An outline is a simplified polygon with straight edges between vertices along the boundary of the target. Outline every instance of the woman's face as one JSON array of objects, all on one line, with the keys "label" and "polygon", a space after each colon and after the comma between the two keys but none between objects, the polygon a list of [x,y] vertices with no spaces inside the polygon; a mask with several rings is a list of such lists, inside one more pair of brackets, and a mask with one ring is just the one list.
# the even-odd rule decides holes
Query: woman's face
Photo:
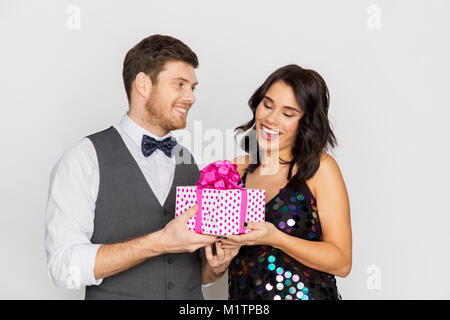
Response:
[{"label": "woman's face", "polygon": [[279,152],[283,153],[291,150],[294,145],[299,125],[299,121],[303,115],[303,112],[296,100],[292,88],[283,81],[279,80],[271,85],[260,103],[257,107],[255,116],[256,132],[257,140],[260,148],[264,150],[269,150],[274,151],[278,148]]}]

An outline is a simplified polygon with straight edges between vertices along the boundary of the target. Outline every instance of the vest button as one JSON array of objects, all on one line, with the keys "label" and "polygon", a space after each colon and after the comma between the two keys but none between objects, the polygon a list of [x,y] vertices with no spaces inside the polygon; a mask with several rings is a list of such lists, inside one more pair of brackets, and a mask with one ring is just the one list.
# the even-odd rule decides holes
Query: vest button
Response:
[{"label": "vest button", "polygon": [[175,285],[171,282],[167,282],[169,283],[167,285],[168,289],[173,289]]}]

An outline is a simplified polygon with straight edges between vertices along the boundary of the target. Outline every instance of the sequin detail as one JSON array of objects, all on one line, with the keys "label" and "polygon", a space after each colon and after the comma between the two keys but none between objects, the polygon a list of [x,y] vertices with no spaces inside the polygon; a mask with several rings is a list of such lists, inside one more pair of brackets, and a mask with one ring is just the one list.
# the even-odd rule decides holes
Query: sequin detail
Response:
[{"label": "sequin detail", "polygon": [[[280,250],[269,246],[260,246],[243,246],[232,262],[228,271],[229,289],[229,299],[255,300],[257,299],[294,300],[341,299],[340,295],[337,290],[335,277],[333,275],[310,268],[302,264]],[[319,215],[316,202],[305,182],[301,187],[294,187],[289,184],[278,193],[273,199],[266,203],[265,220],[272,223],[281,231],[295,237],[311,241],[323,241]],[[242,180],[245,184],[245,174]]]}]

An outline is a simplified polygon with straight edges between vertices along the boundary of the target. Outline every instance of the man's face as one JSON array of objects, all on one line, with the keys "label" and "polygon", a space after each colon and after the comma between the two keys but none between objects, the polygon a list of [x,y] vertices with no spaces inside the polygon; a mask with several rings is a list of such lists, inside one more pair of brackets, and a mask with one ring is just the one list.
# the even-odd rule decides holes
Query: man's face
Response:
[{"label": "man's face", "polygon": [[197,84],[197,79],[192,65],[182,61],[167,61],[163,69],[158,75],[156,84],[152,85],[150,96],[146,103],[146,108],[149,114],[152,118],[152,122],[156,121],[159,126],[166,131],[181,129],[186,128],[186,118],[189,111],[195,100],[194,91]]}]

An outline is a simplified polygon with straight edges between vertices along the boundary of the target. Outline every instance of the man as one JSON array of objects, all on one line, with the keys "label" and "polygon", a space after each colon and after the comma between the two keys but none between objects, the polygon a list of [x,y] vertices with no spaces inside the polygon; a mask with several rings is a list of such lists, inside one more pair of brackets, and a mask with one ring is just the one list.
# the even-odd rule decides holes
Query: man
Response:
[{"label": "man", "polygon": [[[203,299],[200,284],[213,281],[224,272],[222,260],[217,264],[217,257],[212,257],[210,245],[216,241],[216,237],[197,234],[187,229],[186,221],[196,214],[197,205],[188,210],[181,216],[174,219],[175,195],[177,185],[194,185],[199,176],[198,168],[188,150],[178,145],[171,135],[171,131],[185,128],[187,114],[195,101],[194,92],[197,81],[194,69],[198,66],[197,55],[181,41],[168,36],[154,35],[144,39],[128,52],[123,63],[123,78],[130,109],[117,125],[87,137],[67,149],[52,171],[47,208],[46,227],[46,246],[49,274],[52,280],[60,287],[86,286],[86,299]],[[221,269],[211,267],[199,249],[207,246],[207,256]]]}]

